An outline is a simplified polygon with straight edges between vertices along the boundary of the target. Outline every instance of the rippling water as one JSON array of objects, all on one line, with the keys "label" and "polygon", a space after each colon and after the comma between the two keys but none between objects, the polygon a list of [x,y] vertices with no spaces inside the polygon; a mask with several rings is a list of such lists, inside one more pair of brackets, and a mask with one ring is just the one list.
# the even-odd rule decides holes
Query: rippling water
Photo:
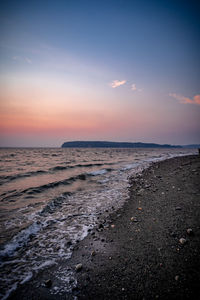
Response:
[{"label": "rippling water", "polygon": [[[11,291],[28,280],[40,270],[58,262],[58,260],[69,258],[77,241],[83,239],[87,234],[88,230],[95,226],[99,215],[105,215],[122,206],[127,197],[128,176],[135,172],[139,172],[153,161],[160,160],[175,156],[196,153],[191,149],[69,149],[0,149],[0,270],[1,298],[6,299]],[[70,274],[61,279],[66,289]],[[51,292],[58,293],[60,289]],[[63,289],[62,284],[59,288]]]}]

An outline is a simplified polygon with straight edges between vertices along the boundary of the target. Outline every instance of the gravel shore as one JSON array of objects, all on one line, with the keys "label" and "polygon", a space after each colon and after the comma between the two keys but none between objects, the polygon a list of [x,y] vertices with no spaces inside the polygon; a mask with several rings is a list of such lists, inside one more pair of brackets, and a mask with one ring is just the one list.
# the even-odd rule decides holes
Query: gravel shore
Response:
[{"label": "gravel shore", "polygon": [[[200,279],[200,156],[196,156],[178,157],[154,164],[148,169],[143,171],[142,175],[130,178],[130,184],[129,188],[130,196],[123,208],[111,215],[109,220],[101,219],[97,228],[91,231],[87,237],[77,245],[70,260],[66,262],[66,267],[74,270],[77,278],[77,283],[70,294],[56,295],[51,295],[50,286],[54,284],[54,278],[50,278],[47,271],[43,272],[39,277],[24,285],[13,294],[9,299],[109,299],[200,299],[199,289]],[[49,285],[38,285],[38,282],[43,282],[50,279]]]}]

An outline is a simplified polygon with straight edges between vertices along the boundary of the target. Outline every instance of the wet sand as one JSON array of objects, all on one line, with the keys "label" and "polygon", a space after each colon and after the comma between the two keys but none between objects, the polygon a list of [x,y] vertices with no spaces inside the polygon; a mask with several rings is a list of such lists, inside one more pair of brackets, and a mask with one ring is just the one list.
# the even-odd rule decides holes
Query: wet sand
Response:
[{"label": "wet sand", "polygon": [[[64,263],[68,269],[74,270],[77,282],[71,292],[58,295],[50,295],[51,288],[57,284],[55,278],[51,277],[51,269],[43,271],[29,282],[14,292],[10,299],[146,299],[196,299],[200,298],[199,286],[200,282],[200,156],[178,157],[154,164],[148,169],[143,172],[141,176],[130,178],[130,196],[121,210],[111,214],[109,219],[101,219],[97,228],[91,231],[87,237],[76,246],[71,259]],[[78,271],[74,269],[80,263]],[[44,283],[46,280],[46,288]]]}]

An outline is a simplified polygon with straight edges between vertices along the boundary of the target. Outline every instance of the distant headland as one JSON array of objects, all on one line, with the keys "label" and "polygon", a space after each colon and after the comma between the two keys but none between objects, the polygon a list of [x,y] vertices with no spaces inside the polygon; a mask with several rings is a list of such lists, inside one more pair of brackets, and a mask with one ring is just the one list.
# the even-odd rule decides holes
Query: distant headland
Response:
[{"label": "distant headland", "polygon": [[118,142],[100,141],[69,141],[71,142],[67,142],[63,143],[61,147],[64,148],[182,148],[182,146],[176,146],[168,144],[163,144],[149,143],[135,142],[137,143],[125,142]]}]

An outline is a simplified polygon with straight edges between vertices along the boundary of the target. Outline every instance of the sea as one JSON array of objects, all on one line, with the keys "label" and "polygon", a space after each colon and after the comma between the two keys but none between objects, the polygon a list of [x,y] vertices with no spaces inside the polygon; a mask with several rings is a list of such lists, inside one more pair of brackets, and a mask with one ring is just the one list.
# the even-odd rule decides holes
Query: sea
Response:
[{"label": "sea", "polygon": [[154,149],[140,148],[131,149],[98,148],[13,148],[5,149],[1,148],[0,153],[0,288],[0,299],[7,299],[14,290],[30,280],[40,272],[57,265],[61,267],[56,269],[55,277],[59,284],[51,288],[50,293],[57,294],[69,291],[77,284],[73,270],[62,269],[62,262],[68,260],[71,256],[75,245],[86,236],[98,223],[101,216],[107,217],[123,205],[128,198],[129,177],[140,173],[154,162],[178,156],[188,155],[197,153],[196,149],[170,148],[158,148]]}]

